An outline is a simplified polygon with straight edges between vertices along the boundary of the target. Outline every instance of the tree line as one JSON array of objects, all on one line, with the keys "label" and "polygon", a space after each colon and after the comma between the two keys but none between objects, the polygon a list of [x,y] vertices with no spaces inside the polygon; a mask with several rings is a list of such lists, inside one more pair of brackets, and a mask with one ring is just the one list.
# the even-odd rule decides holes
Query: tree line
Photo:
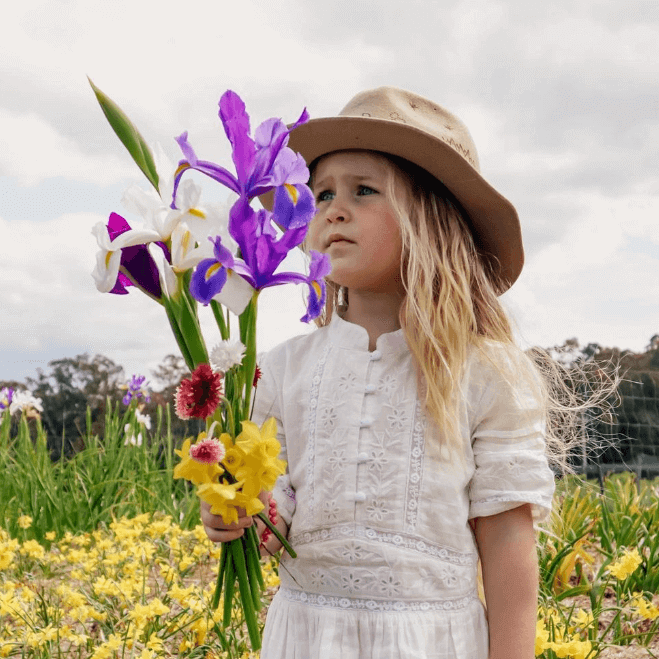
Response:
[{"label": "tree line", "polygon": [[[604,439],[601,450],[594,453],[589,459],[605,463],[632,463],[639,460],[659,461],[659,334],[655,334],[642,353],[604,347],[596,343],[581,346],[576,338],[547,350],[563,367],[569,376],[570,370],[588,365],[588,374],[617,371],[620,378],[616,398],[607,409],[590,411],[584,422],[588,432]],[[105,356],[85,354],[49,361],[47,370],[38,369],[36,378],[26,378],[25,382],[0,381],[0,388],[26,389],[42,400],[41,422],[47,434],[51,453],[55,459],[78,450],[85,440],[87,408],[91,412],[92,433],[102,437],[107,404],[120,405],[125,392],[119,386],[128,382],[123,367]],[[144,404],[143,413],[153,416],[159,406],[172,405],[177,385],[190,374],[181,356],[169,354],[151,374],[151,400]],[[171,413],[172,436],[180,438],[195,434],[201,430],[198,421],[182,421]]]},{"label": "tree line", "polygon": [[[70,454],[82,448],[87,431],[87,410],[91,411],[91,433],[102,437],[104,429],[104,421],[108,404],[120,407],[126,390],[120,387],[129,381],[123,368],[108,357],[84,353],[71,358],[63,358],[50,361],[46,370],[38,368],[36,378],[27,377],[24,382],[12,381],[0,381],[0,389],[7,387],[17,390],[27,389],[42,402],[41,422],[47,435],[49,448],[54,459]],[[182,356],[168,355],[152,373],[152,378],[147,380],[151,385],[149,402],[140,401],[142,413],[155,418],[158,406],[169,405],[172,410],[175,391],[182,378],[190,374]],[[183,421],[171,411],[171,433],[175,437],[184,437],[201,431],[200,422],[195,420]]]}]

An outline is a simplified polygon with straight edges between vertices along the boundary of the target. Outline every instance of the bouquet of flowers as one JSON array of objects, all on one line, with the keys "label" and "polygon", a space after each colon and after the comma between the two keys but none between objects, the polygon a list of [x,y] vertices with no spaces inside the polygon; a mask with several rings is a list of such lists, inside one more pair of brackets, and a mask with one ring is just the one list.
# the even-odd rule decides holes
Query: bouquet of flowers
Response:
[{"label": "bouquet of flowers", "polygon": [[[316,207],[307,182],[310,174],[303,158],[287,147],[289,131],[308,120],[306,109],[290,129],[278,118],[266,119],[251,136],[249,116],[239,95],[227,90],[219,100],[219,117],[231,145],[235,174],[218,164],[198,158],[184,131],[176,140],[184,156],[175,167],[169,164],[161,148],[152,151],[124,113],[90,81],[107,119],[153,188],[130,187],[123,199],[124,206],[145,220],[144,228],[132,228],[124,217],[112,212],[107,225],[100,223],[93,228],[100,249],[93,275],[99,291],[125,295],[130,287],[137,288],[163,307],[192,377],[182,380],[176,394],[176,413],[182,418],[204,418],[207,428],[193,441],[189,437],[176,452],[181,459],[174,472],[174,478],[185,478],[197,486],[197,495],[228,523],[238,519],[237,508],[258,516],[293,556],[294,552],[265,513],[260,493],[272,490],[278,475],[285,473],[274,419],[266,420],[261,427],[251,421],[252,397],[259,375],[256,359],[257,301],[262,288],[288,283],[302,283],[308,287],[308,309],[301,320],[307,322],[320,314],[325,298],[324,277],[330,270],[328,256],[312,251],[308,274],[280,271],[279,267],[289,252],[302,244]],[[223,545],[213,606],[224,596],[224,625],[229,625],[236,582],[252,648],[262,645],[256,616],[263,588],[256,531],[253,526],[239,539]],[[192,169],[202,173],[230,189],[235,196],[228,213],[200,204],[201,189],[184,174]],[[211,307],[221,342],[209,353],[202,334],[198,314],[198,303]],[[252,208],[253,199],[273,191],[272,210]],[[230,337],[231,324],[238,327],[239,338]]]}]

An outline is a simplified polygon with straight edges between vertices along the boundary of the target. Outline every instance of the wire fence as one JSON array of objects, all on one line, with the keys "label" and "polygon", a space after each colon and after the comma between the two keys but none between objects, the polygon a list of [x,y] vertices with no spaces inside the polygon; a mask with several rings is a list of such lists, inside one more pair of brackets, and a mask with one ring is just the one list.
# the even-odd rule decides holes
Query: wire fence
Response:
[{"label": "wire fence", "polygon": [[579,454],[573,455],[572,464],[576,471],[590,478],[596,477],[601,481],[609,473],[628,471],[636,473],[637,477],[653,479],[659,476],[659,388],[651,377],[644,377],[639,381],[623,381],[619,387],[620,400],[619,405],[606,415],[596,419],[588,415],[583,418],[585,441]]}]

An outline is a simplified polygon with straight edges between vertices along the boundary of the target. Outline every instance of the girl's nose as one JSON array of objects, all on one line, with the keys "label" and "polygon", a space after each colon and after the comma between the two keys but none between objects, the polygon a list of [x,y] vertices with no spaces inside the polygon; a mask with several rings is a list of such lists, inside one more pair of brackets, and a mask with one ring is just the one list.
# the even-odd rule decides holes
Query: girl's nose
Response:
[{"label": "girl's nose", "polygon": [[345,207],[336,196],[331,202],[329,206],[326,210],[326,217],[329,222],[344,222],[348,217],[347,211]]}]

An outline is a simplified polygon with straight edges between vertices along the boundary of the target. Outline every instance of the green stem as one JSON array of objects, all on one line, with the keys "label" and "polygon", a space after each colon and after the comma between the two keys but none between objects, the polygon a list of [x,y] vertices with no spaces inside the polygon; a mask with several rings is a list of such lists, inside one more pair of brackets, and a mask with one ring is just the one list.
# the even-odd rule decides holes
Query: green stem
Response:
[{"label": "green stem", "polygon": [[264,584],[260,562],[260,558],[256,536],[256,530],[253,526],[247,528],[243,537],[247,569],[255,610],[259,611],[262,607],[261,595],[264,588]]},{"label": "green stem", "polygon": [[211,605],[212,610],[215,611],[219,605],[226,568],[227,568],[228,554],[226,543],[223,543],[222,546],[215,591],[213,597]]},{"label": "green stem", "polygon": [[211,300],[210,306],[219,329],[222,340],[228,340],[230,337],[230,328],[228,323],[224,316],[222,309],[219,303],[215,300]]},{"label": "green stem", "polygon": [[261,646],[261,640],[256,615],[243,550],[243,543],[239,540],[235,540],[230,543],[230,547],[238,579],[238,583],[245,621],[247,628],[251,646],[253,650],[260,650]]},{"label": "green stem", "polygon": [[262,522],[268,527],[281,543],[286,552],[293,558],[297,557],[296,553],[286,539],[279,531],[264,512],[257,513],[257,515]]},{"label": "green stem", "polygon": [[230,547],[227,547],[227,563],[225,573],[224,600],[223,615],[223,625],[226,629],[231,623],[232,603],[235,587],[235,579],[236,579],[233,559],[230,551]]},{"label": "green stem", "polygon": [[246,348],[246,354],[243,362],[244,386],[243,418],[248,419],[250,415],[251,405],[251,400],[256,363],[256,332],[257,306],[259,291],[256,291],[253,296],[247,308],[240,316],[240,322],[241,340]]}]

